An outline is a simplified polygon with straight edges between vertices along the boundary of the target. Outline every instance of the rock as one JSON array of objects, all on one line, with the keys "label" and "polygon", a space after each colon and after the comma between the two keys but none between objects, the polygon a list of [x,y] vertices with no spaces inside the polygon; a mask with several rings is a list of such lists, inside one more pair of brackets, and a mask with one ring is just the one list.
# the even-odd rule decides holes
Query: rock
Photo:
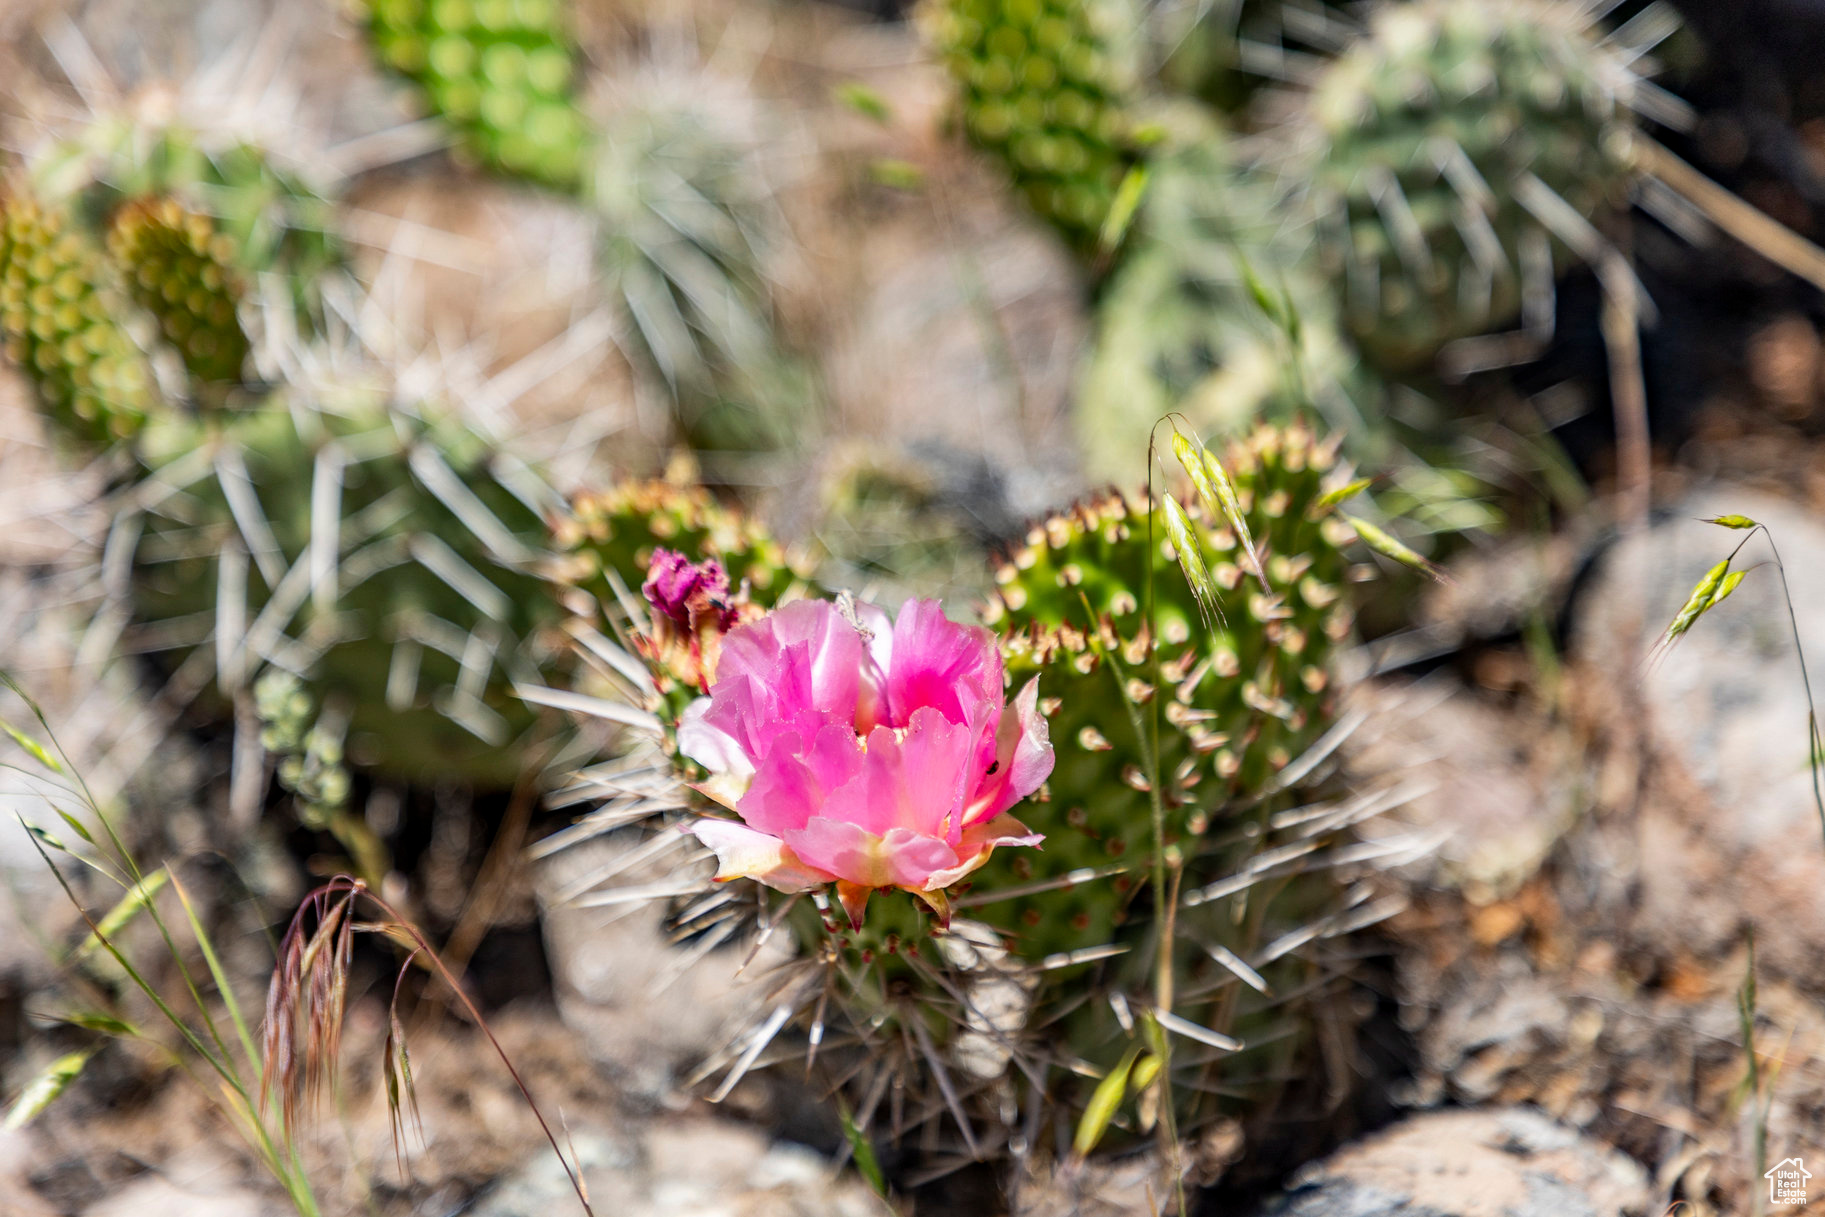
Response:
[{"label": "rock", "polygon": [[1443,1111],[1416,1116],[1303,1171],[1292,1189],[1261,1212],[1263,1217],[1640,1217],[1650,1202],[1648,1179],[1640,1166],[1620,1153],[1560,1126],[1528,1108],[1487,1111]]},{"label": "rock", "polygon": [[1407,835],[1431,844],[1420,859],[1400,869],[1407,878],[1459,889],[1475,904],[1508,897],[1535,872],[1579,811],[1578,790],[1566,778],[1573,760],[1567,739],[1540,716],[1480,695],[1447,673],[1438,672],[1419,679],[1378,678],[1350,688],[1345,713],[1361,713],[1365,720],[1345,744],[1346,765],[1359,789],[1383,786],[1408,792],[1393,808],[1363,824],[1361,834],[1374,840]]},{"label": "rock", "polygon": [[1039,1167],[1033,1177],[1022,1179],[1015,1200],[1014,1211],[1018,1217],[1151,1217],[1164,1209],[1163,1199],[1173,1193],[1172,1175],[1155,1150],[1119,1157],[1098,1157],[1080,1166],[1051,1164]]},{"label": "rock", "polygon": [[[628,1217],[888,1217],[888,1210],[854,1174],[839,1173],[829,1161],[802,1146],[770,1141],[757,1130],[723,1119],[693,1118],[659,1123],[633,1138],[592,1134],[577,1138],[576,1145],[592,1204],[599,1213]],[[568,1179],[553,1156],[546,1155],[499,1182],[469,1210],[476,1217],[545,1217],[575,1205]]]},{"label": "rock", "polygon": [[1609,772],[1597,788],[1599,808],[1636,807],[1634,818],[1611,830],[1613,866],[1598,878],[1644,946],[1664,958],[1726,954],[1752,924],[1763,965],[1792,978],[1813,977],[1825,940],[1825,854],[1807,763],[1807,704],[1780,582],[1765,539],[1750,541],[1735,566],[1749,575],[1728,601],[1708,613],[1661,657],[1646,663],[1647,653],[1706,571],[1745,536],[1700,521],[1724,513],[1744,514],[1767,524],[1782,557],[1814,691],[1825,694],[1825,527],[1805,511],[1781,501],[1720,485],[1693,494],[1641,535],[1619,543],[1600,565],[1574,616],[1571,683],[1611,753]]},{"label": "rock", "polygon": [[753,1022],[767,991],[765,977],[782,959],[773,945],[742,970],[750,945],[741,934],[707,953],[671,941],[662,924],[666,903],[654,900],[587,908],[579,898],[581,884],[593,875],[607,875],[602,888],[684,878],[663,856],[643,869],[612,871],[642,845],[626,832],[592,838],[541,859],[536,875],[546,945],[560,1010],[566,1024],[583,1037],[593,1057],[609,1068],[627,1091],[655,1099],[675,1099],[684,1075]]}]

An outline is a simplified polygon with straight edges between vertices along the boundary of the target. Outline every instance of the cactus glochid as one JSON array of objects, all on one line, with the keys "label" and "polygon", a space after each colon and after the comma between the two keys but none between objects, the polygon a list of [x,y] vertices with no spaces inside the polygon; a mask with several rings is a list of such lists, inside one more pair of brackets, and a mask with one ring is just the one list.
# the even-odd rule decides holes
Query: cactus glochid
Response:
[{"label": "cactus glochid", "polygon": [[1518,312],[1527,275],[1550,276],[1556,233],[1547,223],[1559,208],[1587,218],[1614,202],[1627,175],[1627,132],[1634,77],[1625,57],[1604,43],[1585,6],[1537,0],[1417,0],[1378,6],[1365,35],[1327,65],[1310,92],[1297,139],[1304,144],[1293,179],[1314,195],[1328,273],[1344,280],[1346,320],[1370,357],[1397,372],[1425,364],[1447,342],[1507,324]]},{"label": "cactus glochid", "polygon": [[143,424],[155,386],[143,354],[120,322],[125,300],[98,245],[62,211],[45,205],[23,193],[0,193],[0,328],[8,357],[30,378],[54,422],[83,442],[107,443],[133,436]]}]

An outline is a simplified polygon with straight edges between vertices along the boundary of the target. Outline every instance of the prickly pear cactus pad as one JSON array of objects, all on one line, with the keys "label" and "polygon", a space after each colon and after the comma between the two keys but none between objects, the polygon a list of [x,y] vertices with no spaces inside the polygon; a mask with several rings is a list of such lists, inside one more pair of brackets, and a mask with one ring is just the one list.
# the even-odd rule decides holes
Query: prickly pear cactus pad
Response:
[{"label": "prickly pear cactus pad", "polygon": [[1352,529],[1317,508],[1336,466],[1334,443],[1319,443],[1305,427],[1263,428],[1231,447],[1225,459],[1262,563],[1266,586],[1245,574],[1247,559],[1235,533],[1194,504],[1187,511],[1226,602],[1221,619],[1210,622],[1172,560],[1166,523],[1142,501],[1113,491],[1044,520],[1002,566],[987,617],[1002,630],[1010,673],[1038,674],[1059,760],[1051,788],[1054,832],[1043,854],[1009,860],[1006,874],[984,875],[983,886],[1037,885],[1047,890],[986,905],[978,915],[1015,935],[1016,951],[1035,959],[1107,942],[1126,919],[1133,879],[1049,888],[1070,872],[1124,870],[1151,847],[1152,770],[1140,740],[1157,730],[1161,798],[1172,835],[1197,840],[1213,832],[1212,810],[1261,792],[1316,738],[1328,721],[1329,655],[1352,625],[1345,582]]},{"label": "prickly pear cactus pad", "polygon": [[588,130],[576,98],[576,49],[566,29],[564,0],[364,0],[373,46],[385,64],[421,85],[432,109],[460,133],[467,153],[494,170],[527,177],[562,191],[579,189],[587,159]]},{"label": "prickly pear cactus pad", "polygon": [[527,499],[527,474],[454,419],[412,415],[371,402],[354,402],[335,412],[277,398],[257,407],[205,419],[161,418],[142,438],[146,475],[137,493],[145,515],[134,561],[133,610],[147,645],[172,652],[193,689],[212,679],[225,694],[242,689],[262,660],[300,675],[312,700],[347,723],[343,752],[351,764],[383,775],[421,781],[461,780],[484,789],[508,789],[539,750],[538,717],[512,690],[516,682],[536,685],[542,632],[557,612],[535,570],[544,540],[546,501]]},{"label": "prickly pear cactus pad", "polygon": [[1313,193],[1330,273],[1344,281],[1348,322],[1370,356],[1396,371],[1425,364],[1446,342],[1503,326],[1516,317],[1526,276],[1551,276],[1553,255],[1566,253],[1547,222],[1555,209],[1588,218],[1623,199],[1633,75],[1627,63],[1592,23],[1587,6],[1537,0],[1420,0],[1379,5],[1370,18],[1367,34],[1328,65],[1306,99],[1303,128],[1288,139],[1304,145],[1291,178]]},{"label": "prickly pear cactus pad", "polygon": [[108,234],[108,252],[122,271],[134,300],[157,320],[162,336],[179,351],[192,381],[202,386],[239,383],[250,346],[237,316],[243,288],[235,263],[235,242],[218,232],[212,219],[186,210],[169,197],[131,202],[116,214]]},{"label": "prickly pear cactus pad", "polygon": [[127,304],[97,244],[63,212],[44,205],[25,194],[0,192],[0,334],[4,335],[6,355],[33,381],[41,402],[56,425],[81,443],[106,444],[133,436],[144,423],[155,387],[142,352],[121,324]]},{"label": "prickly pear cactus pad", "polygon": [[1127,104],[1135,86],[1135,73],[1116,32],[1131,26],[1107,0],[936,0],[931,16],[935,42],[959,88],[963,125],[971,140],[1003,161],[1028,203],[1082,250],[1094,249],[1135,154]]}]

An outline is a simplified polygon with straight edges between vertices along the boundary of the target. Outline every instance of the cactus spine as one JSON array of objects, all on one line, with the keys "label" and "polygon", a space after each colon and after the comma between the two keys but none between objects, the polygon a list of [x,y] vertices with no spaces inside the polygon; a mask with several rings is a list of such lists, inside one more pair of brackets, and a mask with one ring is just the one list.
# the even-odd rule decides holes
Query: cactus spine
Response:
[{"label": "cactus spine", "polygon": [[542,631],[557,615],[534,568],[543,539],[545,502],[529,476],[452,418],[419,417],[353,397],[336,411],[286,399],[208,419],[163,418],[145,434],[144,530],[135,555],[134,608],[138,622],[194,671],[207,674],[226,692],[243,688],[262,661],[298,674],[313,702],[347,720],[346,755],[361,768],[410,781],[460,780],[488,790],[511,787],[540,743],[536,716],[512,691],[514,682],[536,683]]}]

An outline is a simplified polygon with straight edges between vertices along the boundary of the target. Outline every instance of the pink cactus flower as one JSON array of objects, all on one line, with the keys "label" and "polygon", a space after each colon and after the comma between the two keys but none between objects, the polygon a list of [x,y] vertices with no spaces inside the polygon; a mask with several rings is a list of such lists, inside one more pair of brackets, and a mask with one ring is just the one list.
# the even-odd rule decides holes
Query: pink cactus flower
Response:
[{"label": "pink cactus flower", "polygon": [[1037,702],[1037,679],[1006,703],[1000,652],[990,631],[949,622],[937,601],[908,601],[893,622],[876,606],[800,600],[732,630],[723,640],[717,681],[681,718],[678,747],[712,774],[698,789],[733,810],[740,819],[703,818],[692,830],[719,858],[718,880],[750,877],[778,890],[799,893],[833,883],[853,925],[859,927],[869,894],[884,887],[908,889],[948,921],[947,888],[982,865],[998,845],[1038,845],[1041,840],[1007,811],[1040,786],[1053,768],[1053,752]]}]

